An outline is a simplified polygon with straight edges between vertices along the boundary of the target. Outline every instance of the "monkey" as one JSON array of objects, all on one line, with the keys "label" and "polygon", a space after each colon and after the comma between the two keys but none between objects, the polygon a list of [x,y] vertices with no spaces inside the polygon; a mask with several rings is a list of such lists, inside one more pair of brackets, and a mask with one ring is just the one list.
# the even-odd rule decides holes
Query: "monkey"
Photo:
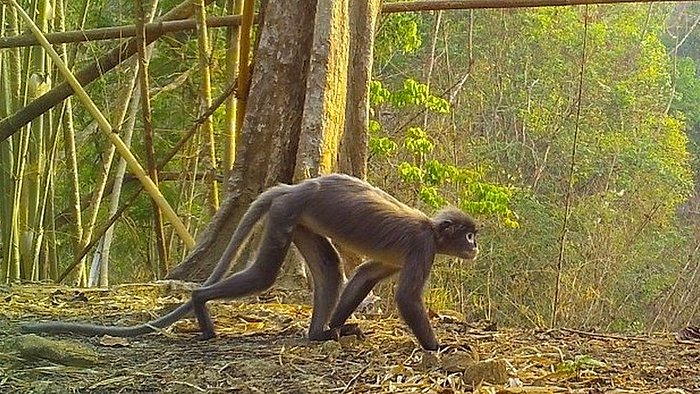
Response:
[{"label": "monkey", "polygon": [[[446,207],[431,218],[365,181],[343,174],[331,174],[305,180],[293,185],[281,184],[267,189],[253,201],[240,221],[220,259],[209,277],[200,288],[193,290],[190,299],[168,314],[147,323],[130,327],[110,326],[61,322],[26,323],[21,328],[27,332],[71,333],[89,335],[138,336],[172,324],[192,310],[198,322],[200,333],[197,339],[206,340],[216,337],[215,328],[206,304],[210,300],[233,299],[265,291],[274,284],[290,246],[294,244],[304,259],[311,273],[313,286],[313,309],[307,336],[310,341],[333,340],[345,335],[363,335],[358,325],[345,323],[355,309],[377,283],[398,273],[395,301],[400,316],[425,350],[438,350],[439,344],[430,323],[422,296],[436,253],[471,260],[478,254],[476,221],[456,207]],[[257,223],[264,220],[262,235],[255,258],[246,268],[222,280]],[[359,266],[346,284],[339,254],[333,244],[339,244],[369,259]]]}]

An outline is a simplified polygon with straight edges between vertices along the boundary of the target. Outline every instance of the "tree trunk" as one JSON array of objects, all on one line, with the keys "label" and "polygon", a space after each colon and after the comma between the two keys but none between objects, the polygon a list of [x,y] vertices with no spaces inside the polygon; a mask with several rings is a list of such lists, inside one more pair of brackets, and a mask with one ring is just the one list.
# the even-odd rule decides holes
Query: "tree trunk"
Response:
[{"label": "tree trunk", "polygon": [[306,99],[304,105],[299,147],[296,158],[295,181],[331,172],[336,169],[337,152],[345,121],[349,41],[348,22],[348,0],[318,0],[313,41],[310,55],[310,65],[306,83]]},{"label": "tree trunk", "polygon": [[305,81],[309,65],[309,57],[313,36],[315,2],[307,0],[286,1],[267,1],[264,11],[264,20],[255,59],[248,103],[240,140],[237,146],[236,161],[230,177],[227,197],[207,228],[200,237],[196,246],[183,262],[172,270],[168,277],[176,279],[201,280],[206,278],[218,261],[241,217],[250,203],[266,188],[279,182],[291,182],[293,176],[305,97],[305,84],[299,81]]},{"label": "tree trunk", "polygon": [[350,9],[350,57],[353,61],[349,63],[348,74],[347,104],[345,115],[345,129],[340,144],[338,158],[339,171],[364,179],[367,173],[367,156],[369,113],[369,84],[371,79],[373,59],[373,47],[375,30],[380,8],[380,0],[369,0],[365,2],[352,2]]},{"label": "tree trunk", "polygon": [[[227,198],[200,239],[197,246],[183,262],[171,271],[170,278],[202,281],[207,277],[220,257],[246,208],[264,189],[278,182],[289,182],[339,170],[362,178],[366,177],[369,81],[371,77],[373,39],[380,1],[374,0],[367,3],[344,0],[295,1],[293,5],[271,0],[265,7],[260,39],[255,58],[252,82],[245,119],[237,149],[236,160],[229,182]],[[357,257],[345,256],[353,269],[361,260]]]},{"label": "tree trunk", "polygon": [[[376,24],[380,10],[380,0],[369,0],[365,2],[351,2],[349,15],[350,35],[350,60],[347,79],[348,83],[345,116],[344,132],[340,144],[338,154],[338,171],[349,174],[365,180],[367,174],[367,156],[369,117],[369,84],[371,80],[373,57],[373,47]],[[342,255],[344,264],[344,271],[347,277],[363,261],[362,257],[341,247],[340,251]]]}]

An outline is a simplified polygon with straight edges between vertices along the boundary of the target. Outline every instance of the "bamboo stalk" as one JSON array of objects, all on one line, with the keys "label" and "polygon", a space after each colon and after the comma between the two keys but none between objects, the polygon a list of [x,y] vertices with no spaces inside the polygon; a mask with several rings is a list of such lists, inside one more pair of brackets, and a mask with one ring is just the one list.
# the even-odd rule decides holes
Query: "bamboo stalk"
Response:
[{"label": "bamboo stalk", "polygon": [[107,232],[128,207],[130,207],[144,188],[141,185],[118,210],[112,214],[105,224],[104,224],[95,232],[95,236],[85,246],[80,252],[75,260],[58,276],[57,281],[58,283],[62,282],[75,267],[79,261],[83,259],[92,248],[98,243],[100,238]]},{"label": "bamboo stalk", "polygon": [[[225,117],[223,127],[223,133],[225,137],[223,157],[223,166],[224,184],[223,189],[224,193],[228,193],[228,174],[232,170],[235,159],[236,143],[238,130],[236,126],[237,111],[236,113],[237,100],[236,96],[232,95],[226,100]],[[227,29],[226,44],[227,45],[225,62],[226,66],[226,81],[229,86],[233,85],[235,80],[236,71],[239,61],[239,50],[240,30],[238,25],[231,26]],[[227,0],[226,5],[227,12],[233,14],[241,14],[243,7],[243,0]]]},{"label": "bamboo stalk", "polygon": [[62,74],[78,97],[98,123],[100,129],[114,145],[121,156],[126,159],[130,169],[139,179],[151,197],[155,199],[178,234],[188,248],[192,248],[195,242],[186,229],[184,225],[175,212],[170,206],[136,159],[117,134],[113,132],[112,127],[93,102],[56,52],[29,16],[15,0],[6,0],[12,4],[44,48],[55,62]]},{"label": "bamboo stalk", "polygon": [[[109,174],[110,174],[116,149],[117,148],[111,143],[107,148],[100,156],[100,160],[102,167],[98,173],[93,194],[90,201],[90,209],[87,215],[88,219],[84,231],[80,246],[81,251],[93,237],[94,231],[97,225],[99,208],[105,196]],[[121,90],[121,94],[115,102],[115,108],[113,112],[112,124],[120,125],[120,129],[126,115],[129,104],[136,81],[135,74]],[[101,264],[99,271],[99,275],[108,275],[108,264],[103,260],[98,260]],[[93,286],[97,284],[94,279],[90,279],[86,286]],[[98,271],[96,267],[92,267],[89,271],[91,274]],[[128,149],[130,146],[128,142],[123,142]],[[99,127],[97,122],[90,126]],[[135,64],[135,59],[131,59],[130,62]],[[107,278],[103,278],[107,284]]]},{"label": "bamboo stalk", "polygon": [[250,80],[250,59],[251,37],[253,18],[254,4],[254,0],[243,0],[243,11],[239,42],[239,68],[237,84],[239,93],[238,98],[236,112],[236,130],[241,130],[245,114]]},{"label": "bamboo stalk", "polygon": [[[224,103],[225,99],[235,92],[235,86],[230,86],[222,95],[217,98],[210,108],[196,120],[188,131],[159,163],[158,168],[164,168],[165,166],[196,133],[200,125],[207,116],[210,116]],[[77,255],[76,259],[82,259],[89,251],[93,247],[98,243],[100,237],[106,236],[116,221],[123,213],[135,200],[144,189],[141,185],[122,206],[110,211],[111,215],[107,222],[96,232],[94,236]],[[77,261],[73,261],[57,279],[60,284],[70,272],[77,265]],[[127,129],[133,129],[133,124],[128,124]],[[135,96],[133,100],[138,100]]]},{"label": "bamboo stalk", "polygon": [[[146,53],[145,29],[144,24],[145,19],[143,9],[142,0],[135,0],[137,25],[136,36],[138,55],[138,78],[141,97],[142,114],[144,133],[144,143],[148,173],[153,181],[156,187],[159,187],[158,172],[154,157],[151,99],[149,91],[149,57]],[[154,228],[156,236],[156,248],[158,255],[158,262],[156,265],[156,277],[161,278],[167,273],[167,254],[165,246],[165,241],[162,212],[154,199],[151,199],[153,212]]]},{"label": "bamboo stalk", "polygon": [[[114,231],[113,221],[109,220],[107,225],[103,224],[102,228],[95,232],[91,239],[87,240],[82,250],[78,252],[78,256],[85,256],[93,246],[98,245],[99,250],[94,252],[100,256],[98,262],[99,268],[98,278],[91,277],[92,284],[97,284],[101,287],[107,287],[109,284],[109,271],[111,247]],[[119,202],[122,192],[123,181],[127,165],[126,161],[120,157],[114,176],[106,189],[111,190],[111,199],[108,210],[110,217],[116,220],[121,214],[119,207]],[[122,101],[128,108],[128,116],[126,116],[126,120],[121,127],[125,144],[130,147],[132,139],[135,121],[140,103],[141,97],[140,90],[131,85],[130,89],[134,91],[129,97],[125,97]],[[136,196],[144,187],[139,187]],[[93,266],[91,272],[98,268]],[[97,242],[102,238],[102,242]]]},{"label": "bamboo stalk", "polygon": [[[23,126],[74,93],[73,87],[68,81],[64,81],[45,94],[23,107],[12,115],[0,120],[0,141],[4,140],[15,133]],[[108,52],[86,67],[77,72],[74,79],[85,85],[100,77],[134,54],[137,50],[135,40],[129,40],[123,45]],[[162,21],[173,20],[186,18],[193,14],[193,6],[190,0],[185,1],[169,11],[158,20]],[[155,35],[147,40],[149,44],[160,36]],[[12,4],[17,2],[12,0],[0,0]],[[213,0],[206,0],[208,4]],[[46,45],[50,46],[47,41]]]},{"label": "bamboo stalk", "polygon": [[48,155],[47,166],[42,170],[43,186],[38,193],[41,200],[39,204],[35,226],[35,232],[32,259],[32,263],[31,280],[41,280],[46,278],[40,273],[49,271],[47,268],[41,266],[41,263],[46,263],[46,260],[40,258],[45,233],[44,224],[49,197],[49,192],[51,188],[48,181],[52,176],[54,169],[55,157],[57,148],[58,134],[58,130],[53,130],[48,124],[46,128],[52,132],[50,144],[46,152],[42,153]]},{"label": "bamboo stalk", "polygon": [[[669,0],[432,0],[428,1],[410,1],[387,3],[382,6],[381,13],[409,12],[443,10],[539,7],[550,6],[566,6],[588,4],[614,4],[656,2],[669,2]],[[116,27],[109,27],[72,31],[51,33],[46,35],[49,42],[55,44],[130,38],[136,36],[136,25],[125,25]],[[146,24],[146,39],[150,42],[167,33],[196,29],[197,23],[195,19],[185,19],[183,20],[154,22]],[[13,36],[0,37],[0,48],[11,48],[40,45],[38,41],[31,35],[15,35]],[[241,16],[237,11],[235,15],[208,17],[206,23],[208,27],[230,27],[242,25]],[[687,2],[698,0],[679,0]]]},{"label": "bamboo stalk", "polygon": [[[75,130],[73,120],[72,98],[68,97],[64,102],[63,107],[63,116],[61,120],[62,124],[64,150],[67,164],[69,182],[69,197],[70,207],[73,217],[73,228],[74,232],[72,245],[73,251],[73,258],[76,259],[84,243],[83,236],[84,232],[81,205],[80,190],[77,159],[77,152],[75,138]],[[65,4],[64,0],[57,0],[56,4],[59,29],[65,31]],[[70,61],[66,45],[64,44],[60,48],[62,57],[67,64]],[[82,14],[86,14],[88,4],[86,3]],[[56,279],[57,272],[54,272],[53,279]],[[77,261],[78,265],[83,261]]]},{"label": "bamboo stalk", "polygon": [[[10,265],[12,232],[11,220],[6,220],[7,218],[11,218],[12,188],[12,182],[13,164],[11,159],[13,148],[12,139],[0,142],[0,214],[5,220],[0,220],[0,283],[7,283]],[[0,99],[0,118],[6,117],[12,110],[13,99],[10,86],[9,67],[6,60],[5,52],[0,52]],[[8,19],[9,14],[8,9],[5,5],[0,5],[0,36],[7,35]]]},{"label": "bamboo stalk", "polygon": [[[198,46],[201,83],[200,112],[204,112],[210,106],[212,101],[211,88],[211,73],[209,62],[210,47],[206,22],[206,10],[204,0],[199,0],[196,9],[195,13],[198,23],[197,27],[198,37]],[[217,166],[214,133],[211,117],[207,117],[202,125],[202,132],[206,141],[205,146],[208,162],[205,169],[205,173],[209,175],[209,210],[212,215],[219,209],[219,199],[218,184],[214,176]]]},{"label": "bamboo stalk", "polygon": [[[157,166],[159,173],[189,141],[199,128],[199,127],[206,117],[210,116],[223,104],[226,99],[236,92],[235,84],[226,89],[203,114],[195,120],[186,133],[180,139],[166,154],[159,162]],[[57,227],[60,228],[65,225],[70,221],[70,215],[67,211],[63,211],[56,216],[57,223]],[[116,180],[113,179],[107,183],[107,189],[112,189]],[[182,178],[182,173],[178,179],[172,174],[165,180],[177,180]],[[82,201],[90,201],[90,194],[82,197]],[[85,203],[81,208],[82,210],[87,209],[90,203]],[[126,181],[131,181],[132,177],[138,180],[136,176],[128,176]],[[196,178],[194,175],[187,175]]]},{"label": "bamboo stalk", "polygon": [[[3,226],[3,266],[2,281],[19,280],[19,227],[17,205],[17,189],[19,185],[17,174],[19,174],[18,166],[22,161],[22,157],[17,153],[23,151],[24,132],[12,138],[0,143],[0,149],[2,153],[2,175],[5,179],[3,198]],[[3,87],[2,92],[4,105],[0,111],[6,112],[3,117],[7,116],[13,111],[22,106],[20,89],[21,83],[21,55],[19,47],[11,50],[3,52],[0,83]],[[13,34],[19,31],[19,22],[16,9],[3,6],[3,23],[1,27],[6,34]]]},{"label": "bamboo stalk", "polygon": [[[43,206],[41,206],[42,194],[45,186],[46,144],[44,137],[48,130],[45,126],[48,119],[49,113],[44,113],[30,124],[27,155],[27,166],[20,176],[24,177],[21,193],[21,224],[22,232],[21,237],[22,247],[22,277],[31,280],[38,280],[38,271],[37,267],[40,241],[43,231],[41,227]],[[50,82],[47,80],[48,70],[45,51],[40,48],[29,53],[29,64],[26,70],[31,73],[28,79],[28,97],[32,98],[41,95],[48,87]],[[36,0],[35,19],[37,24],[42,31],[48,31],[48,0]]]}]

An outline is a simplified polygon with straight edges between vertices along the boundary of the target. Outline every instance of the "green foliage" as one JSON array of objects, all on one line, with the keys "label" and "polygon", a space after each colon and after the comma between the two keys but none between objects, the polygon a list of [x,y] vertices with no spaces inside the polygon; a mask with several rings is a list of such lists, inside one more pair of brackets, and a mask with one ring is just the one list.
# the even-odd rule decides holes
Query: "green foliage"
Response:
[{"label": "green foliage", "polygon": [[445,198],[441,195],[439,191],[436,187],[421,185],[418,194],[421,201],[427,205],[435,209],[445,206],[447,202]]},{"label": "green foliage", "polygon": [[387,103],[389,103],[398,108],[410,106],[420,106],[432,112],[445,114],[450,112],[450,107],[448,102],[442,98],[431,94],[427,85],[420,83],[413,79],[409,78],[404,80],[402,88],[392,91],[384,87],[381,81],[375,80],[371,81],[370,86],[370,105],[377,106]]},{"label": "green foliage", "polygon": [[[671,58],[677,38],[665,46],[662,38],[667,30],[682,38],[688,26],[668,30],[667,17],[674,6],[621,5],[616,7],[549,7],[511,12],[483,11],[444,13],[435,47],[379,55],[375,79],[382,81],[382,100],[372,100],[373,117],[384,127],[373,132],[373,138],[388,138],[399,144],[380,164],[397,167],[399,184],[392,189],[433,209],[450,202],[488,222],[495,217],[500,225],[488,230],[489,253],[478,258],[466,284],[468,297],[452,298],[470,313],[492,314],[514,324],[545,325],[550,316],[556,266],[561,246],[564,253],[559,310],[560,323],[637,330],[657,321],[661,300],[692,297],[693,291],[669,293],[682,276],[688,253],[693,253],[693,228],[685,216],[698,174],[691,151],[700,145],[700,81],[694,59]],[[459,75],[468,75],[460,91],[449,91],[453,101],[442,107],[429,105],[427,84],[412,75],[426,75],[425,65],[434,66],[429,85],[434,92],[451,90]],[[570,215],[561,244],[574,132],[578,131],[577,152],[573,166]],[[417,24],[425,42],[431,42],[435,16],[425,15]],[[691,34],[681,51],[699,47]],[[375,164],[372,168],[386,181],[392,175]],[[438,276],[435,286],[450,286],[450,278]],[[588,50],[582,54],[585,30]],[[488,290],[482,283],[488,275]],[[582,102],[578,102],[580,80]],[[435,291],[447,297],[452,293]]]},{"label": "green foliage", "polygon": [[676,91],[673,102],[673,109],[686,118],[691,128],[700,126],[700,97],[700,79],[696,64],[691,58],[680,58],[677,67]]},{"label": "green foliage", "polygon": [[[397,173],[401,182],[415,187],[415,195],[420,201],[433,209],[438,209],[449,203],[445,193],[457,191],[455,204],[468,212],[489,216],[498,216],[502,218],[505,225],[511,227],[518,227],[515,215],[508,205],[513,194],[513,189],[483,181],[483,174],[474,170],[445,163],[432,156],[435,149],[435,143],[425,129],[415,126],[407,128],[401,146],[401,151],[397,153],[399,146],[390,136],[382,134],[382,125],[374,118],[370,123],[369,150],[374,155],[385,157],[398,153],[403,160],[397,164]],[[399,110],[404,110],[411,106],[420,106],[433,113],[446,115],[450,110],[449,102],[430,93],[427,85],[408,78],[399,90],[391,91],[380,82],[375,80],[370,85],[370,101],[376,114],[382,105],[387,105]]]},{"label": "green foliage", "polygon": [[383,104],[389,100],[391,96],[391,92],[383,87],[381,81],[375,80],[371,80],[369,88],[369,100],[371,105],[377,106]]},{"label": "green foliage", "polygon": [[377,155],[390,155],[396,151],[398,147],[398,145],[388,137],[371,137],[369,141],[369,150],[372,154]]},{"label": "green foliage", "polygon": [[422,45],[422,39],[419,33],[419,24],[420,18],[419,14],[409,13],[395,13],[383,18],[374,49],[375,55],[380,62],[388,61],[391,56],[396,52],[407,54],[414,52]]},{"label": "green foliage", "polygon": [[434,144],[430,140],[424,130],[418,127],[409,127],[406,132],[406,136],[404,140],[403,146],[409,154],[420,156],[422,157],[433,152]]},{"label": "green foliage", "polygon": [[482,182],[471,182],[463,192],[461,208],[469,212],[487,215],[491,215],[496,214],[503,218],[503,224],[508,227],[515,228],[520,227],[516,216],[510,207],[511,201],[513,197],[513,188],[499,185]]},{"label": "green foliage", "polygon": [[413,79],[409,78],[404,81],[402,88],[390,94],[389,100],[395,107],[400,108],[412,105],[423,106],[427,109],[433,112],[447,114],[450,110],[449,103],[445,100],[430,93],[427,85],[420,83]]},{"label": "green foliage", "polygon": [[419,167],[404,161],[400,163],[397,169],[401,180],[406,183],[421,183],[423,179],[423,170]]}]

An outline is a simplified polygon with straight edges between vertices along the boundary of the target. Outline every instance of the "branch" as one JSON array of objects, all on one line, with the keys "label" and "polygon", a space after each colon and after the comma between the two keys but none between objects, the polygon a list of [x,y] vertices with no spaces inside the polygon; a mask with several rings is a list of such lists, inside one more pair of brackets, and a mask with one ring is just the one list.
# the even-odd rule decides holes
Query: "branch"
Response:
[{"label": "branch", "polygon": [[[383,4],[381,13],[389,13],[419,11],[469,9],[538,7],[549,6],[566,6],[588,4],[615,4],[634,3],[667,2],[666,0],[425,0],[421,1],[409,1]],[[0,143],[14,134],[18,130],[74,93],[65,81],[12,115],[0,121]],[[94,63],[78,72],[76,76],[81,85],[85,86],[116,66],[136,52],[136,45],[134,40],[130,39],[127,43],[105,54]],[[193,13],[190,1],[186,0],[163,16],[156,24],[173,20],[189,18]],[[165,31],[156,29],[153,34],[147,36],[146,42],[150,44],[161,36]]]},{"label": "branch", "polygon": [[[552,6],[568,6],[590,4],[612,4],[635,3],[668,2],[668,0],[425,0],[421,1],[406,1],[382,4],[382,13],[412,12],[419,11],[448,10],[508,8],[539,7]],[[680,0],[683,1],[695,1],[693,0]]]},{"label": "branch", "polygon": [[[62,32],[49,33],[45,35],[48,41],[53,44],[57,44],[127,38],[136,36],[136,25],[125,25],[124,26],[97,28],[93,29]],[[196,20],[192,19],[184,19],[182,20],[147,23],[144,25],[146,32],[146,40],[152,41],[156,38],[166,33],[196,29]],[[8,37],[0,37],[0,48],[6,48],[21,47],[39,45],[38,41],[32,36],[26,34]],[[241,15],[228,15],[230,16],[211,17],[207,18],[207,26],[212,27],[236,26],[241,24]]]}]

